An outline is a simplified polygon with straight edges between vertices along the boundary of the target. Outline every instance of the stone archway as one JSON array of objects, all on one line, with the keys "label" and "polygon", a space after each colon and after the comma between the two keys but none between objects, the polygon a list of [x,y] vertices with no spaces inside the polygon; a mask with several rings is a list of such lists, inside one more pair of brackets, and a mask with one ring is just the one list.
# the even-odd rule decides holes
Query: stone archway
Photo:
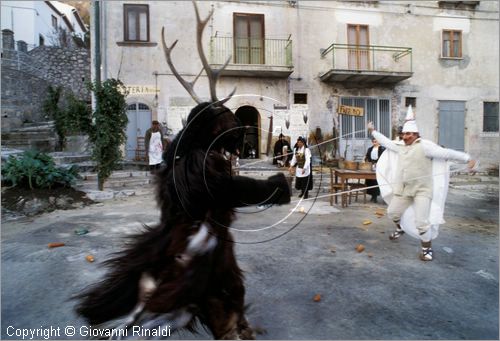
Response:
[{"label": "stone archway", "polygon": [[235,115],[240,121],[242,126],[247,127],[244,131],[244,136],[243,141],[239,148],[241,158],[260,158],[260,117],[259,113],[257,109],[251,106],[242,106],[236,110]]}]

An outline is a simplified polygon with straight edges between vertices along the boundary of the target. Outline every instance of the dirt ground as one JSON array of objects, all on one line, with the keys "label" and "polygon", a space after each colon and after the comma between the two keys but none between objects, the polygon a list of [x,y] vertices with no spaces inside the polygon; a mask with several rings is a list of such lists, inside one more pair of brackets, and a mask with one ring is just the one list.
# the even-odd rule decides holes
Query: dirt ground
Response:
[{"label": "dirt ground", "polygon": [[[295,195],[292,204],[262,209],[240,210],[232,227],[235,238],[237,259],[245,274],[246,300],[250,305],[248,316],[250,323],[265,330],[258,339],[332,339],[337,340],[390,339],[499,339],[499,287],[498,186],[492,187],[450,188],[445,215],[446,223],[440,227],[440,236],[433,242],[435,261],[426,263],[418,259],[419,242],[406,235],[396,242],[389,241],[388,236],[394,227],[385,214],[386,204],[356,202],[346,208],[329,205],[327,199],[300,203]],[[61,334],[56,339],[85,339],[80,331],[89,325],[75,314],[71,297],[101,278],[105,271],[101,263],[125,245],[126,237],[158,221],[159,213],[152,194],[116,199],[72,210],[58,210],[31,217],[6,221],[2,225],[2,274],[1,339],[16,339],[7,328],[21,329],[47,327],[60,328]],[[206,332],[196,335],[180,331],[168,339],[211,338]],[[67,326],[75,327],[77,334],[70,336],[62,333]],[[63,242],[66,246],[52,249],[46,246],[52,242]],[[93,255],[95,262],[86,261],[87,255]],[[356,247],[361,244],[365,249],[361,252]],[[84,228],[88,233],[78,234]]]},{"label": "dirt ground", "polygon": [[93,203],[93,201],[87,198],[86,193],[70,187],[58,187],[50,189],[28,189],[16,187],[2,187],[1,203],[2,207],[2,220],[11,217],[34,216],[60,209],[62,210],[80,208]]}]

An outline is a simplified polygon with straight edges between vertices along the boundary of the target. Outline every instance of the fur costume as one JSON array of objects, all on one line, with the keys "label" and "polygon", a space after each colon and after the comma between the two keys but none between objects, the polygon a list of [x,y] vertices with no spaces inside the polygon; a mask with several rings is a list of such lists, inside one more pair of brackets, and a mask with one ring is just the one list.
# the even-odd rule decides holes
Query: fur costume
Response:
[{"label": "fur costume", "polygon": [[159,224],[132,238],[131,245],[105,263],[111,268],[104,280],[81,294],[77,312],[96,328],[121,328],[139,325],[154,327],[168,325],[172,330],[182,328],[192,329],[196,320],[208,328],[216,339],[252,338],[253,334],[244,316],[244,289],[242,272],[236,262],[231,234],[228,228],[234,218],[233,208],[247,205],[284,204],[290,201],[289,187],[283,174],[272,176],[267,180],[259,180],[238,176],[231,176],[230,162],[224,157],[223,151],[234,151],[240,139],[237,118],[228,108],[202,102],[190,112],[186,127],[179,133],[164,155],[167,166],[157,174],[157,199],[161,209],[161,219]]}]

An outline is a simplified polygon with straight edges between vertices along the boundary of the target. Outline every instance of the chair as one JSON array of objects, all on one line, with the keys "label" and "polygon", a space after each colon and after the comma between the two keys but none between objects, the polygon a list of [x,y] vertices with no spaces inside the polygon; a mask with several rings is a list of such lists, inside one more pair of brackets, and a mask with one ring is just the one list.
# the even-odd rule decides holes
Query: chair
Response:
[{"label": "chair", "polygon": [[342,191],[342,185],[340,184],[331,184],[330,193],[332,194],[330,197],[330,205],[333,206],[333,202],[335,199],[335,204],[339,203],[338,202],[338,196],[335,194],[339,191]]},{"label": "chair", "polygon": [[358,183],[352,183],[348,184],[348,189],[349,191],[358,189],[357,191],[351,192],[349,192],[349,204],[351,204],[352,200],[352,196],[355,195],[355,200],[357,203],[358,199],[358,194],[363,194],[363,199],[364,197],[363,203],[367,204],[366,203],[366,196],[367,192],[366,189],[362,190],[358,190],[367,187],[366,186],[366,184],[362,183],[361,184],[361,180],[358,180]]},{"label": "chair", "polygon": [[137,146],[135,150],[135,161],[146,161],[146,155],[145,142],[145,138],[143,137],[137,137]]}]

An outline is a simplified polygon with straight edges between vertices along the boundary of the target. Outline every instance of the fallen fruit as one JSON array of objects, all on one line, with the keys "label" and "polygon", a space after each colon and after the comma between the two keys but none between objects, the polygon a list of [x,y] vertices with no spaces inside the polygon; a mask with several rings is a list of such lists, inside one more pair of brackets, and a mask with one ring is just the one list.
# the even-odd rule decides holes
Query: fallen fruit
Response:
[{"label": "fallen fruit", "polygon": [[94,258],[92,255],[88,255],[84,258],[89,262],[94,262],[95,259]]},{"label": "fallen fruit", "polygon": [[49,248],[53,248],[65,246],[65,243],[59,242],[52,242],[54,243],[49,243],[48,246]]},{"label": "fallen fruit", "polygon": [[316,294],[313,299],[315,302],[319,302],[321,300],[321,296],[320,294]]},{"label": "fallen fruit", "polygon": [[358,244],[356,247],[356,251],[360,253],[364,251],[365,250],[365,246],[361,244]]}]

